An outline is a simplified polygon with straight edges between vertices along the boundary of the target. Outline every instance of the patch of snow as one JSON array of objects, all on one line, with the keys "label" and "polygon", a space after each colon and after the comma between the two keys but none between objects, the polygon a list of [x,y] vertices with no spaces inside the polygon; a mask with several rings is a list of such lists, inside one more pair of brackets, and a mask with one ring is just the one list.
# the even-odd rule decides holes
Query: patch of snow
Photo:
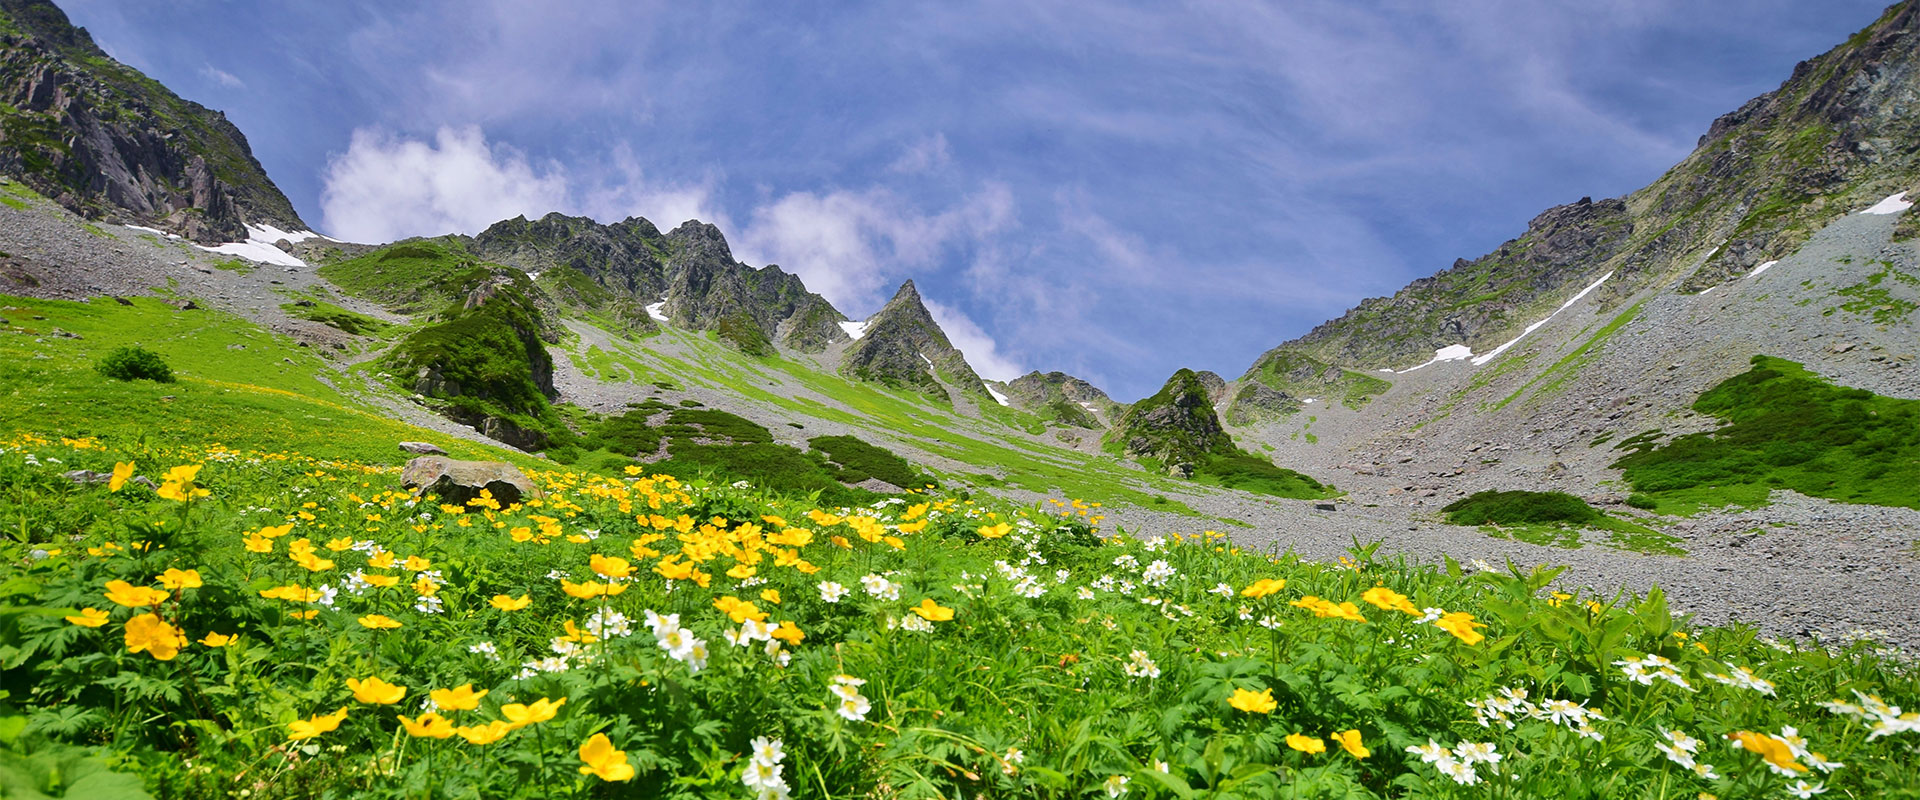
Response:
[{"label": "patch of snow", "polygon": [[1778,260],[1773,260],[1762,263],[1756,266],[1746,277],[1752,277],[1757,276],[1777,264]]},{"label": "patch of snow", "polygon": [[1302,401],[1306,404],[1313,404],[1317,402],[1317,398],[1306,398]]},{"label": "patch of snow", "polygon": [[843,321],[838,324],[849,337],[855,340],[861,339],[867,331],[868,327],[869,321],[852,322],[848,321]]},{"label": "patch of snow", "polygon": [[175,234],[169,233],[165,231],[149,227],[134,225],[125,225],[124,227],[134,230],[159,236],[168,239],[172,239],[176,240],[181,238]]},{"label": "patch of snow", "polygon": [[1519,335],[1486,354],[1472,358],[1471,363],[1476,366],[1484,365],[1545,324],[1558,314],[1574,304],[1607,281],[1614,274],[1611,270],[1567,301],[1547,317],[1530,325]]},{"label": "patch of snow", "polygon": [[1713,286],[1706,289],[1700,292],[1697,296],[1704,296],[1713,292],[1719,286]]},{"label": "patch of snow", "polygon": [[1086,401],[1082,401],[1077,404],[1082,407],[1089,410],[1094,410],[1094,405],[1090,402]]},{"label": "patch of snow", "polygon": [[998,404],[1002,406],[1010,406],[1009,399],[1002,393],[994,389],[991,384],[986,384],[985,387],[987,391]]},{"label": "patch of snow", "polygon": [[1439,362],[1464,360],[1473,358],[1473,354],[1469,346],[1461,344],[1448,346],[1436,350],[1432,359],[1417,366],[1402,370],[1384,369],[1380,371],[1396,374],[1402,374],[1411,372]]},{"label": "patch of snow", "polygon": [[1391,368],[1381,368],[1376,371],[1389,374],[1394,374],[1396,371]]},{"label": "patch of snow", "polygon": [[248,239],[243,242],[232,242],[209,247],[195,245],[199,249],[248,259],[254,261],[283,266],[302,267],[308,266],[305,262],[275,246],[275,242],[284,239],[295,242],[318,236],[310,231],[288,233],[273,227],[247,225]]},{"label": "patch of snow", "polygon": [[525,273],[527,277],[530,281],[536,281],[542,273],[536,271],[534,272],[529,272]]},{"label": "patch of snow", "polygon": [[663,313],[663,308],[667,301],[664,297],[660,301],[645,306],[645,310],[649,317],[657,321],[664,322],[669,320],[668,316]]},{"label": "patch of snow", "polygon": [[1890,215],[1900,213],[1912,207],[1913,202],[1904,199],[1905,191],[1887,197],[1871,207],[1860,212],[1861,214],[1880,215]]},{"label": "patch of snow", "polygon": [[918,354],[926,363],[931,371],[935,369],[934,362],[927,356],[923,352]]}]

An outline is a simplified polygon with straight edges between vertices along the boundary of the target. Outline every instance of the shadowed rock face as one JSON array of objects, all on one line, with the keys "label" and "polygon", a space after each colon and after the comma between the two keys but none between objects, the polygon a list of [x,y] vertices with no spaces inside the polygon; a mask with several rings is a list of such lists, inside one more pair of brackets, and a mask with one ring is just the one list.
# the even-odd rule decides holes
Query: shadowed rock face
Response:
[{"label": "shadowed rock face", "polygon": [[401,477],[402,485],[420,495],[435,495],[442,503],[463,504],[486,491],[503,506],[529,499],[544,498],[544,493],[518,468],[502,462],[461,461],[439,456],[425,456],[411,460],[404,468]]},{"label": "shadowed rock face", "polygon": [[845,350],[841,367],[842,373],[854,378],[922,392],[944,400],[952,400],[944,385],[952,385],[963,394],[982,399],[989,398],[985,386],[928,312],[913,283],[910,279],[903,284],[892,299],[869,320],[865,334]]},{"label": "shadowed rock face", "polygon": [[246,239],[248,222],[297,231],[307,228],[253,156],[245,137],[222,114],[185,100],[101,51],[84,29],[74,28],[59,9],[45,0],[0,0],[0,13],[22,33],[0,35],[0,99],[15,109],[0,115],[0,168],[71,210],[84,216],[161,227],[206,244]]}]

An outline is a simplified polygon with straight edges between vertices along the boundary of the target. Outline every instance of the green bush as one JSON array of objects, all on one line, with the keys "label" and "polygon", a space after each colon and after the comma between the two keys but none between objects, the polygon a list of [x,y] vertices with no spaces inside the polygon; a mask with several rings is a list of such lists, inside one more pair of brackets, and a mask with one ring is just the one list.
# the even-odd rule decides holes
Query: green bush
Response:
[{"label": "green bush", "polygon": [[1654,509],[1657,505],[1656,500],[1650,496],[1639,492],[1635,492],[1630,494],[1625,501],[1627,505],[1636,508],[1647,510]]},{"label": "green bush", "polygon": [[900,488],[920,488],[932,483],[932,479],[922,473],[906,460],[891,452],[851,436],[829,436],[810,439],[809,446],[825,456],[839,481],[853,485],[874,477]]},{"label": "green bush", "polygon": [[1476,493],[1444,507],[1448,521],[1460,525],[1580,524],[1602,520],[1605,516],[1579,498],[1562,492],[1506,491],[1489,490]]},{"label": "green bush", "polygon": [[141,348],[124,346],[112,350],[97,363],[96,370],[105,377],[121,381],[150,380],[160,383],[173,383],[174,379],[170,368],[159,355]]}]

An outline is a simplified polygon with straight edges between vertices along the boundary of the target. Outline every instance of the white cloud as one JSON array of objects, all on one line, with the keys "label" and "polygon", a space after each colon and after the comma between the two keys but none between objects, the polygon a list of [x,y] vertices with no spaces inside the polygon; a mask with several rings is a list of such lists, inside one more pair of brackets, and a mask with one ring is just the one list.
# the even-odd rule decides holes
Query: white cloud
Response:
[{"label": "white cloud", "polygon": [[809,287],[845,311],[870,310],[884,300],[883,292],[916,270],[936,269],[948,248],[977,242],[1013,224],[1014,201],[1011,192],[1001,184],[988,184],[946,211],[929,215],[911,209],[909,203],[888,189],[874,188],[863,191],[837,190],[829,193],[793,192],[755,210],[735,249],[748,263],[776,263],[801,277]]},{"label": "white cloud", "polygon": [[996,341],[959,309],[930,300],[923,295],[921,300],[956,348],[962,351],[967,361],[980,376],[991,380],[1010,381],[1028,372],[1010,356],[1001,353]]},{"label": "white cloud", "polygon": [[706,186],[650,186],[629,150],[621,145],[607,158],[613,166],[610,177],[590,185],[576,185],[560,164],[535,165],[521,151],[504,144],[490,144],[478,127],[440,128],[432,142],[399,137],[373,128],[355,130],[348,151],[329,160],[321,198],[323,225],[332,236],[352,241],[385,242],[412,236],[478,232],[494,222],[518,215],[536,217],[555,211],[610,220],[632,215],[646,216],[667,229],[691,217],[724,223],[724,218],[710,213]]},{"label": "white cloud", "polygon": [[210,79],[227,88],[242,89],[246,88],[246,84],[239,77],[208,64],[202,67],[200,71],[201,75]]}]

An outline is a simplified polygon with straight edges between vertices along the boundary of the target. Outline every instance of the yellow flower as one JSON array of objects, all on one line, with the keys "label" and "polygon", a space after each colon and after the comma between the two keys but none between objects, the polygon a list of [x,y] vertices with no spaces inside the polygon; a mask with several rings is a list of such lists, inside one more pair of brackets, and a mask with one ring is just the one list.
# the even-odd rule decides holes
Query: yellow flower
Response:
[{"label": "yellow flower", "polygon": [[121,606],[134,608],[158,605],[167,599],[169,593],[147,587],[136,587],[123,580],[109,581],[105,586],[107,590],[103,595],[109,600]]},{"label": "yellow flower", "polygon": [[1324,753],[1326,749],[1325,742],[1321,739],[1300,734],[1291,734],[1286,737],[1286,742],[1289,748],[1302,752],[1312,754]]},{"label": "yellow flower", "polygon": [[714,607],[727,614],[734,623],[741,623],[749,619],[763,621],[768,617],[767,613],[759,610],[755,604],[730,595],[720,598],[714,602]]},{"label": "yellow flower", "polygon": [[306,720],[297,720],[288,724],[290,740],[303,740],[313,738],[321,734],[337,729],[348,713],[348,707],[342,707],[332,714],[324,714],[316,715]]},{"label": "yellow flower", "polygon": [[196,569],[182,570],[175,568],[170,568],[159,576],[159,581],[166,589],[177,590],[188,588],[198,588],[203,586],[202,578]]},{"label": "yellow flower", "polygon": [[770,632],[771,637],[787,642],[788,646],[797,646],[804,638],[804,633],[791,621],[783,621],[779,626]]},{"label": "yellow flower", "polygon": [[398,584],[399,577],[390,575],[372,574],[362,573],[361,577],[364,581],[373,586],[385,588],[389,588]]},{"label": "yellow flower", "polygon": [[919,605],[908,609],[928,621],[947,621],[953,618],[955,612],[952,608],[940,606],[932,598],[925,598]]},{"label": "yellow flower", "polygon": [[608,557],[595,553],[590,556],[590,568],[599,575],[608,578],[626,578],[632,574],[631,564],[626,559],[615,557]]},{"label": "yellow flower", "polygon": [[760,598],[770,603],[777,605],[782,602],[780,592],[776,589],[769,588],[760,592]]},{"label": "yellow flower", "polygon": [[417,720],[402,716],[397,717],[409,736],[440,739],[449,738],[455,734],[455,729],[449,720],[435,712],[428,712],[420,715]]},{"label": "yellow flower", "polygon": [[1287,582],[1283,579],[1261,579],[1248,586],[1241,592],[1242,596],[1255,599],[1271,595],[1283,589]]},{"label": "yellow flower", "polygon": [[135,465],[131,462],[118,462],[114,468],[109,483],[110,492],[119,492],[133,475]]},{"label": "yellow flower", "polygon": [[296,585],[287,585],[259,591],[260,596],[269,599],[279,599],[291,602],[311,602],[322,596],[319,591]]},{"label": "yellow flower", "polygon": [[79,615],[65,617],[66,620],[75,625],[90,628],[97,628],[109,621],[109,612],[91,607],[81,610]]},{"label": "yellow flower", "polygon": [[502,611],[517,611],[528,607],[531,602],[529,595],[524,594],[517,598],[512,598],[505,594],[496,594],[489,601],[492,607]]},{"label": "yellow flower", "polygon": [[1001,538],[1011,533],[1012,527],[1010,523],[1000,523],[992,525],[984,525],[980,526],[976,529],[976,533],[984,538],[991,539]]},{"label": "yellow flower", "polygon": [[1383,586],[1376,586],[1363,593],[1362,600],[1384,610],[1396,610],[1412,615],[1418,616],[1423,613],[1419,608],[1413,605],[1408,597]]},{"label": "yellow flower", "polygon": [[559,708],[568,701],[564,697],[555,702],[544,697],[530,704],[520,704],[516,703],[506,704],[501,707],[501,713],[511,725],[515,729],[531,724],[549,721],[555,717]]},{"label": "yellow flower", "polygon": [[393,629],[402,627],[402,623],[382,615],[372,614],[361,617],[357,620],[362,626],[371,629]]},{"label": "yellow flower", "polygon": [[1229,705],[1235,709],[1249,713],[1269,714],[1277,708],[1277,704],[1272,695],[1272,691],[1269,687],[1257,693],[1242,689],[1236,689],[1229,699]]},{"label": "yellow flower", "polygon": [[164,477],[164,481],[178,483],[193,483],[204,465],[182,465],[171,468]]},{"label": "yellow flower", "polygon": [[1332,734],[1331,738],[1338,742],[1343,750],[1357,759],[1367,758],[1371,753],[1370,749],[1363,745],[1360,732],[1356,729],[1352,729]]},{"label": "yellow flower", "polygon": [[1474,622],[1474,615],[1463,612],[1452,612],[1444,615],[1432,624],[1445,630],[1468,645],[1474,645],[1484,640],[1484,635],[1477,631],[1475,627],[1486,627],[1483,623]]},{"label": "yellow flower", "polygon": [[488,694],[489,690],[474,691],[470,683],[451,689],[437,689],[430,691],[430,698],[438,708],[446,710],[472,710],[477,708],[481,699]]},{"label": "yellow flower", "polygon": [[476,726],[463,726],[455,728],[454,732],[471,744],[478,745],[490,744],[498,741],[514,728],[504,721],[495,720],[484,725]]},{"label": "yellow flower", "polygon": [[347,537],[341,537],[330,540],[326,545],[329,550],[336,552],[340,552],[351,548],[353,544],[352,539]]},{"label": "yellow flower", "polygon": [[375,676],[362,680],[350,678],[345,682],[353,692],[355,700],[362,703],[384,705],[398,703],[407,693],[406,687],[391,684]]},{"label": "yellow flower", "polygon": [[620,594],[626,590],[626,586],[622,584],[608,584],[593,582],[574,583],[570,581],[562,580],[562,587],[564,592],[573,597],[580,599],[591,599],[602,596],[612,596]]},{"label": "yellow flower", "polygon": [[245,547],[249,552],[258,553],[271,553],[273,550],[272,540],[258,534],[250,534],[244,541]]},{"label": "yellow flower", "polygon": [[198,642],[204,646],[216,648],[224,647],[237,640],[237,636],[223,634],[215,632],[210,632]]},{"label": "yellow flower", "polygon": [[596,733],[579,747],[579,755],[584,764],[579,770],[581,774],[591,774],[607,781],[628,781],[635,775],[635,770],[629,763],[625,752],[614,748],[607,736],[603,733]]},{"label": "yellow flower", "polygon": [[1774,736],[1742,730],[1728,735],[1738,746],[1760,755],[1765,761],[1777,768],[1797,772],[1808,772],[1808,767],[1796,763],[1792,749],[1786,742]]},{"label": "yellow flower", "polygon": [[414,555],[406,558],[402,565],[406,570],[417,572],[426,570],[431,568],[431,564],[430,560]]}]

